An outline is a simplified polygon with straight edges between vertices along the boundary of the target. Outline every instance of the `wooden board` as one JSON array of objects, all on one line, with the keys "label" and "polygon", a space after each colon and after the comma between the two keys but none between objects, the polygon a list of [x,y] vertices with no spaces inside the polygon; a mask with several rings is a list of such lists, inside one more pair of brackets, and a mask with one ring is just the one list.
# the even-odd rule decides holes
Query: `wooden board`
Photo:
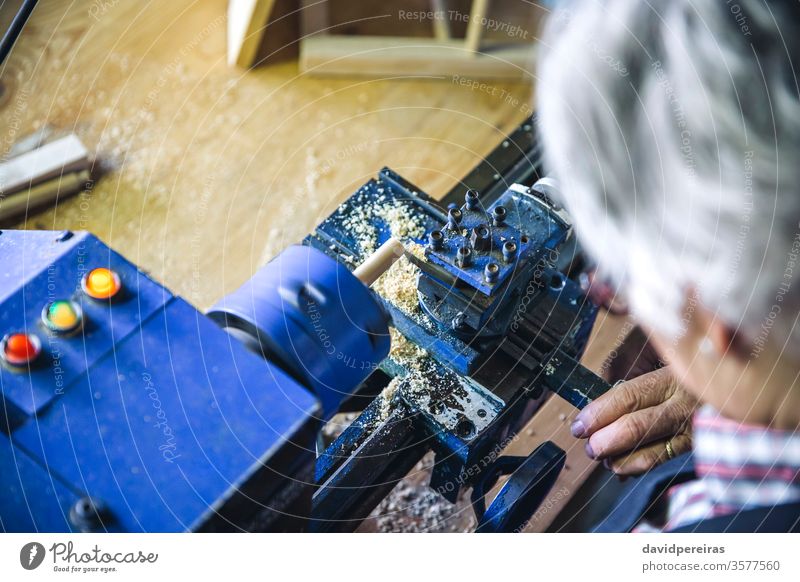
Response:
[{"label": "wooden board", "polygon": [[275,0],[228,0],[227,49],[228,65],[250,68],[254,63],[275,2]]},{"label": "wooden board", "polygon": [[76,135],[70,134],[0,163],[0,196],[8,195],[69,173],[88,170],[89,164],[88,152]]},{"label": "wooden board", "polygon": [[481,52],[473,52],[462,39],[443,40],[397,37],[320,35],[303,40],[300,50],[300,66],[302,71],[315,75],[358,75],[371,76],[394,75],[430,75],[450,78],[454,75],[490,79],[531,82],[535,55],[534,47],[527,43],[498,43],[481,47]]}]

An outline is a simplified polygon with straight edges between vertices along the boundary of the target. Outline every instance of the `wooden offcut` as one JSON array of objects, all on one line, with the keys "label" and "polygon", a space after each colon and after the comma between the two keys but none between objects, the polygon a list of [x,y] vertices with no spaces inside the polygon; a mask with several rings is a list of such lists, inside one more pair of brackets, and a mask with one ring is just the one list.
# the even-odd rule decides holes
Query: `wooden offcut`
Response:
[{"label": "wooden offcut", "polygon": [[33,150],[10,159],[0,165],[0,193],[6,196],[72,172],[87,170],[89,163],[88,151],[76,135],[72,134],[53,141]]},{"label": "wooden offcut", "polygon": [[[468,76],[478,78],[516,81],[529,79],[533,61],[533,43],[527,38],[486,39],[486,24],[491,6],[490,0],[472,0],[465,36],[459,38],[454,35],[449,13],[450,5],[446,0],[430,0],[430,8],[434,14],[445,15],[432,18],[430,37],[400,36],[369,34],[341,34],[342,30],[362,21],[370,21],[373,25],[378,21],[392,22],[388,14],[356,17],[354,8],[346,7],[350,20],[332,24],[332,8],[327,0],[298,0],[290,7],[279,8],[277,0],[230,0],[228,6],[228,63],[247,69],[264,60],[259,57],[259,49],[271,39],[285,47],[299,45],[299,68],[304,74],[326,76],[366,76],[411,75]],[[285,17],[297,13],[302,22],[297,34]],[[508,19],[507,14],[497,17]]]},{"label": "wooden offcut", "polygon": [[488,47],[477,53],[466,50],[463,40],[455,39],[444,41],[402,37],[345,36],[318,35],[304,40],[301,46],[300,67],[304,72],[314,75],[356,75],[373,76],[396,75],[429,75],[447,77],[457,76],[517,81],[531,79],[531,69],[534,58],[534,50],[531,44],[507,44]]},{"label": "wooden offcut", "polygon": [[250,68],[255,62],[269,18],[277,0],[229,0],[228,7],[227,47],[228,65]]},{"label": "wooden offcut", "polygon": [[47,205],[56,204],[61,199],[76,193],[84,189],[89,180],[91,174],[86,170],[68,173],[48,180],[28,189],[24,189],[12,194],[0,194],[0,224],[5,224],[10,220],[18,217],[25,216]]}]

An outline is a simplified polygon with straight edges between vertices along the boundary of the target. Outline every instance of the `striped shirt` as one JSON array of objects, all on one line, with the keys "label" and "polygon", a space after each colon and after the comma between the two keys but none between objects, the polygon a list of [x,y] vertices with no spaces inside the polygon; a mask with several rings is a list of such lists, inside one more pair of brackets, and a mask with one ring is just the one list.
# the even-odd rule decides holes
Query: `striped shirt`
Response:
[{"label": "striped shirt", "polygon": [[727,515],[756,508],[800,501],[800,434],[796,431],[777,430],[735,422],[722,417],[713,407],[706,405],[697,411],[693,419],[693,455],[698,479],[672,487],[666,492],[667,510],[666,522],[658,528],[647,522],[641,522],[634,531],[667,531],[692,524],[701,520]]}]

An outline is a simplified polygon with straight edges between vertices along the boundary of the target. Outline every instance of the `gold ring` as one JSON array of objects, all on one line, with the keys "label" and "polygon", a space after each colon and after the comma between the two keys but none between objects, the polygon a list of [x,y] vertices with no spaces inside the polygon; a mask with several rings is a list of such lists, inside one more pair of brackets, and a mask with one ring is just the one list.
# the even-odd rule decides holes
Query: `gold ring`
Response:
[{"label": "gold ring", "polygon": [[671,440],[667,440],[665,447],[668,460],[674,459],[675,455],[675,454],[674,450],[672,446]]}]

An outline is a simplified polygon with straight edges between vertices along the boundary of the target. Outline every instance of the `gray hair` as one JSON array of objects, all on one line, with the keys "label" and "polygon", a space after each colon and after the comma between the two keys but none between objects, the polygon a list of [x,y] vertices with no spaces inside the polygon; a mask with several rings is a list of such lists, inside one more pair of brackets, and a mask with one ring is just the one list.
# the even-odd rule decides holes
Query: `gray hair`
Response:
[{"label": "gray hair", "polygon": [[634,313],[647,324],[676,338],[685,328],[684,304],[687,290],[696,290],[700,302],[754,345],[754,351],[770,334],[780,347],[790,338],[800,309],[798,278],[800,274],[800,91],[791,59],[799,57],[798,3],[757,0],[668,0],[656,2],[623,0],[575,0],[551,17],[544,36],[537,89],[539,122],[548,170],[560,181],[565,203],[585,248],[597,261],[599,270],[627,291]]}]

